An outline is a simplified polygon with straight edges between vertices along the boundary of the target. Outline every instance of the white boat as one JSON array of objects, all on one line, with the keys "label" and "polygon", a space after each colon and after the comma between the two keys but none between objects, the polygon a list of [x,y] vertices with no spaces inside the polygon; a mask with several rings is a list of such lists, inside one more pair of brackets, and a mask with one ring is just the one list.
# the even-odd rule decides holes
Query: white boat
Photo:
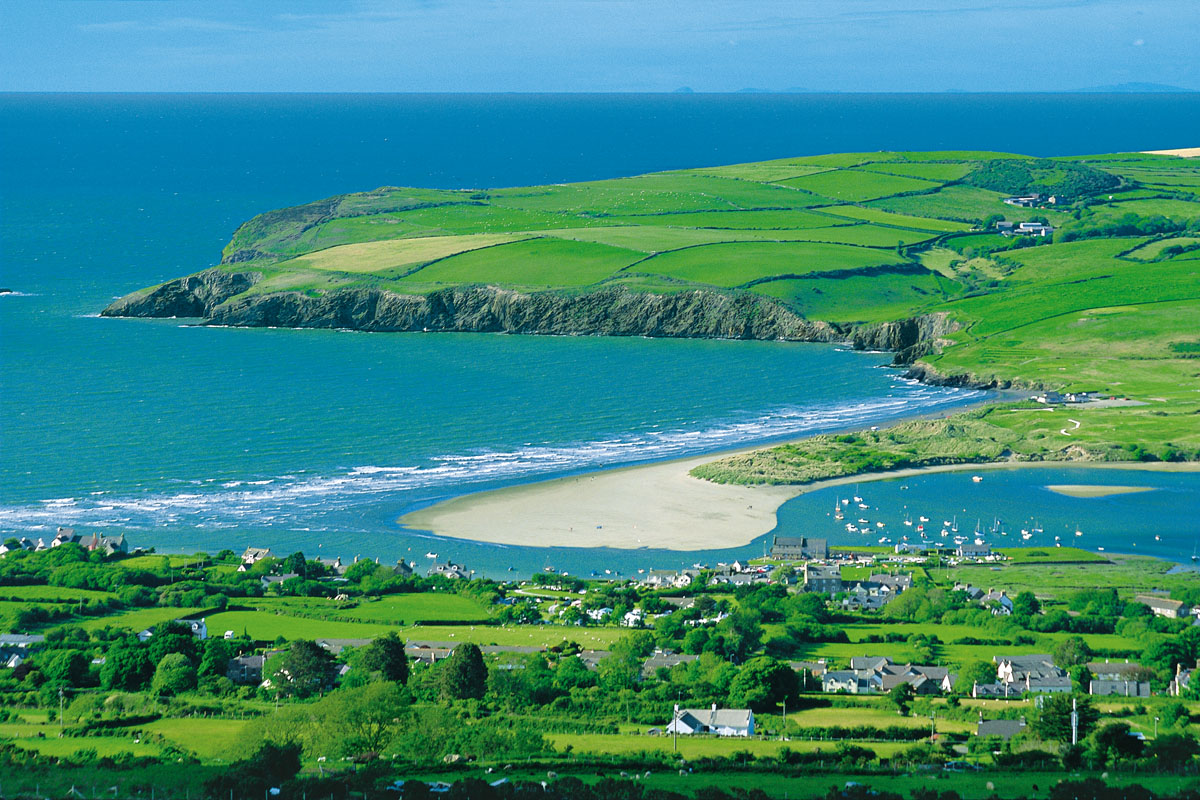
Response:
[{"label": "white boat", "polygon": [[869,524],[869,520],[865,518],[860,518],[857,520],[859,524],[865,524],[863,525]]},{"label": "white boat", "polygon": [[1082,536],[1082,531],[1078,530],[1076,530],[1074,534],[1077,538],[1078,537]]},{"label": "white boat", "polygon": [[958,529],[957,525],[956,516],[953,518],[953,522],[951,526],[951,531],[957,533]]},{"label": "white boat", "polygon": [[891,542],[891,539],[887,537],[881,537],[878,541],[879,544],[887,544]]},{"label": "white boat", "polygon": [[426,558],[433,559],[437,559],[438,557],[438,553],[428,552],[425,555]]},{"label": "white boat", "polygon": [[859,502],[858,507],[861,509],[868,509],[871,507],[867,504]]},{"label": "white boat", "polygon": [[879,522],[876,522],[876,527],[879,528],[884,528],[885,526],[885,522],[881,521],[877,521]]},{"label": "white boat", "polygon": [[1032,538],[1032,534],[1027,531],[1022,531],[1021,535],[1023,540],[1028,540]]},{"label": "white boat", "polygon": [[849,532],[858,532],[858,527],[851,523],[846,525],[846,530]]},{"label": "white boat", "polygon": [[851,503],[849,499],[843,499],[842,498],[841,503],[843,506],[847,506]]},{"label": "white boat", "polygon": [[924,516],[920,516],[918,521],[922,523],[930,521],[929,520],[929,518]]},{"label": "white boat", "polygon": [[972,481],[975,483],[979,483],[983,480],[981,476],[977,475],[973,476],[972,477]]},{"label": "white boat", "polygon": [[976,537],[974,540],[975,545],[980,546],[984,545],[985,544],[985,540],[984,539],[980,537]]}]

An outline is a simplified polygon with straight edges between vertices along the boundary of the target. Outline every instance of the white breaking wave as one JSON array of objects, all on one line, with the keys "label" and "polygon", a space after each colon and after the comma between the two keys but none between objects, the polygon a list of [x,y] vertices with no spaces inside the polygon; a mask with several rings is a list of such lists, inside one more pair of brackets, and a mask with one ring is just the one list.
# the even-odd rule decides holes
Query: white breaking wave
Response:
[{"label": "white breaking wave", "polygon": [[49,499],[26,505],[0,506],[0,530],[29,531],[62,524],[141,529],[168,525],[201,528],[225,528],[255,524],[266,527],[306,525],[325,512],[349,509],[394,496],[397,508],[406,502],[404,495],[422,491],[424,495],[468,491],[482,483],[505,482],[703,453],[871,423],[959,404],[985,395],[977,390],[937,388],[916,384],[904,387],[903,393],[855,403],[783,407],[749,417],[708,423],[705,427],[647,430],[575,444],[529,444],[508,450],[483,450],[434,456],[417,465],[360,465],[332,475],[287,474],[270,478],[231,480],[217,484],[209,480],[193,480],[188,492],[139,495]]}]

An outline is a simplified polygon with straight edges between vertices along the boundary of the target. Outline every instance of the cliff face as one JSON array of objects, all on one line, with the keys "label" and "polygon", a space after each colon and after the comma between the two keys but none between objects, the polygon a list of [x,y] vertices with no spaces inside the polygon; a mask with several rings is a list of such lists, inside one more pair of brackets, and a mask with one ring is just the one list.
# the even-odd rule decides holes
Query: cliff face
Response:
[{"label": "cliff face", "polygon": [[201,317],[206,324],[252,327],[342,328],[374,332],[425,331],[483,332],[561,335],[589,335],[848,342],[855,348],[896,351],[896,363],[908,364],[935,347],[939,339],[956,328],[943,314],[927,315],[901,321],[858,326],[833,324],[804,319],[773,299],[749,294],[728,294],[701,290],[662,295],[613,288],[578,294],[554,292],[525,293],[488,286],[451,287],[417,297],[373,288],[343,289],[316,296],[292,291],[237,298],[260,279],[258,273],[231,273],[213,269],[117,300],[101,313],[106,316],[165,317]]},{"label": "cliff face", "polygon": [[147,292],[140,292],[128,295],[112,303],[101,312],[101,316],[118,317],[208,317],[215,307],[233,297],[250,289],[261,277],[258,273],[228,273],[214,268],[193,275],[167,282]]}]

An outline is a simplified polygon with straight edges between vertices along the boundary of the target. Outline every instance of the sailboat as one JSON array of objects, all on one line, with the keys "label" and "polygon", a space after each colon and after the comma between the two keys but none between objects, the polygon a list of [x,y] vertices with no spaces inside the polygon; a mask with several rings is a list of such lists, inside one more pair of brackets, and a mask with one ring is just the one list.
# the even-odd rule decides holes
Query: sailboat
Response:
[{"label": "sailboat", "polygon": [[1198,555],[1196,543],[1194,541],[1194,546],[1193,553],[1191,557],[1192,562],[1195,563],[1200,562],[1200,555]]},{"label": "sailboat", "polygon": [[835,520],[842,520],[844,517],[841,504],[835,502],[835,509],[834,516]]}]

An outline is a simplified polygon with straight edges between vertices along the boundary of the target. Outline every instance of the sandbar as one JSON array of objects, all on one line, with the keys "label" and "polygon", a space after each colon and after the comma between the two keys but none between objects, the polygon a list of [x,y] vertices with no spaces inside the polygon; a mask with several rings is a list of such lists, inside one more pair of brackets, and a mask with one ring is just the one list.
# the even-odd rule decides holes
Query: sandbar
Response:
[{"label": "sandbar", "polygon": [[1099,498],[1114,495],[1146,492],[1153,491],[1154,487],[1103,485],[1047,485],[1045,488],[1058,494],[1079,498]]},{"label": "sandbar", "polygon": [[1180,148],[1178,149],[1157,150],[1149,151],[1141,151],[1148,154],[1173,155],[1188,158],[1200,157],[1200,148]]},{"label": "sandbar", "polygon": [[[741,547],[776,527],[776,510],[788,499],[827,487],[954,471],[981,473],[999,469],[1078,466],[1092,468],[1180,471],[1200,471],[1200,463],[1086,462],[1006,462],[946,465],[849,476],[800,485],[762,486],[720,485],[689,476],[691,468],[732,453],[718,453],[644,465],[634,466],[465,495],[407,514],[398,520],[402,525],[447,537],[509,545],[540,547],[605,547],[623,549],[653,548],[685,551]],[[751,452],[761,445],[732,452]]]}]

